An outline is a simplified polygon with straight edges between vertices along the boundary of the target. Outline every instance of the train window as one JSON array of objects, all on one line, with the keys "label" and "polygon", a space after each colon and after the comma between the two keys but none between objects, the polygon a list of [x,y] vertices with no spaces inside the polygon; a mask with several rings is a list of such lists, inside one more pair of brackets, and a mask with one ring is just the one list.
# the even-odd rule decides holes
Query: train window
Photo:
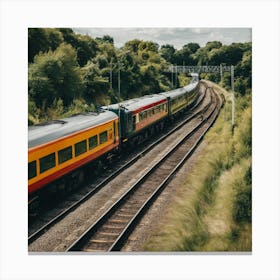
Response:
[{"label": "train window", "polygon": [[40,164],[40,173],[42,173],[54,167],[55,167],[55,153],[53,153],[49,155],[44,157],[39,160]]},{"label": "train window", "polygon": [[108,138],[107,131],[105,131],[99,134],[100,144],[102,144],[108,141]]},{"label": "train window", "polygon": [[33,162],[28,163],[28,180],[35,177],[36,175],[37,177],[36,165],[36,161],[31,161]]},{"label": "train window", "polygon": [[144,119],[148,118],[147,117],[147,111],[143,112]]},{"label": "train window", "polygon": [[133,118],[133,130],[137,129],[136,128],[136,115],[134,115]]},{"label": "train window", "polygon": [[90,150],[98,146],[98,140],[97,135],[94,136],[89,138],[89,148]]},{"label": "train window", "polygon": [[60,164],[71,159],[72,157],[72,146],[70,146],[68,147],[63,149],[59,151],[58,152],[58,160],[59,164]]},{"label": "train window", "polygon": [[75,156],[78,156],[86,152],[87,150],[87,145],[86,140],[84,140],[75,144]]}]

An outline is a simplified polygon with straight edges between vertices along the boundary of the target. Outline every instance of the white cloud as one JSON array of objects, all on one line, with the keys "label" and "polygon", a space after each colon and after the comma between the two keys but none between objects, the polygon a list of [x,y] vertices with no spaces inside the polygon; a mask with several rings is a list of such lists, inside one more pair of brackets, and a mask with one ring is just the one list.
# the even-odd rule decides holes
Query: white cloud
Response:
[{"label": "white cloud", "polygon": [[120,47],[124,45],[128,41],[133,39],[148,40],[156,41],[159,45],[169,44],[173,45],[178,49],[184,45],[191,42],[195,42],[203,46],[209,41],[220,41],[224,44],[230,44],[234,42],[246,42],[251,41],[251,28],[72,28],[75,32],[88,35],[94,37],[101,37],[105,35],[109,35],[114,38],[115,46]]}]

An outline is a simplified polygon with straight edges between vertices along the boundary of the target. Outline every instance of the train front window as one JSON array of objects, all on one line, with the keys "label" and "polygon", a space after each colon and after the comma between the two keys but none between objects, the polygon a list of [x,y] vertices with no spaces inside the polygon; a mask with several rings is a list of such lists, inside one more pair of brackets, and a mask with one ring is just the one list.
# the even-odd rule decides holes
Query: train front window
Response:
[{"label": "train front window", "polygon": [[58,160],[59,164],[60,164],[71,159],[72,157],[72,146],[70,146],[68,147],[63,149],[59,151],[58,152]]},{"label": "train front window", "polygon": [[86,140],[84,140],[75,144],[75,156],[79,156],[81,154],[85,153],[87,151],[87,147]]},{"label": "train front window", "polygon": [[97,135],[94,136],[90,138],[89,139],[89,148],[90,150],[96,147],[97,147],[98,143]]},{"label": "train front window", "polygon": [[31,161],[33,162],[28,163],[28,180],[37,176],[36,163],[36,161]]},{"label": "train front window", "polygon": [[108,138],[107,131],[105,131],[99,134],[100,144],[102,144],[108,141]]},{"label": "train front window", "polygon": [[49,155],[44,157],[39,160],[40,164],[40,173],[42,173],[54,167],[55,167],[55,153],[53,153]]}]

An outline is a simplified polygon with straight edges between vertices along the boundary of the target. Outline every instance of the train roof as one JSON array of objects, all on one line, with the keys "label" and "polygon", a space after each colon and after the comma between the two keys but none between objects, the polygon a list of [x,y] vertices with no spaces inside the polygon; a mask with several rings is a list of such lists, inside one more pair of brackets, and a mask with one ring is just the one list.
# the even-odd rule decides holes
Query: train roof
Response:
[{"label": "train roof", "polygon": [[91,127],[94,127],[115,119],[118,117],[116,114],[110,111],[105,111],[84,113],[75,115],[70,117],[58,120],[55,120],[36,125],[30,126],[28,128],[28,147],[30,148],[56,140],[63,137]]},{"label": "train roof", "polygon": [[194,77],[198,77],[200,75],[197,73],[190,73],[190,76]]},{"label": "train roof", "polygon": [[198,81],[193,81],[195,82],[192,82],[183,88],[187,91],[190,91],[194,90],[197,86],[198,85]]},{"label": "train roof", "polygon": [[191,83],[184,87],[180,88],[165,92],[160,93],[160,95],[165,95],[163,96],[170,97],[172,99],[180,96],[186,93],[187,92],[189,92],[196,88],[196,87],[198,83],[196,82],[192,83]]},{"label": "train roof", "polygon": [[102,108],[104,108],[116,110],[118,110],[119,106],[127,111],[136,112],[142,111],[162,103],[167,100],[164,96],[155,94],[153,95],[146,95],[139,98],[136,98],[124,101],[118,104],[113,104]]}]

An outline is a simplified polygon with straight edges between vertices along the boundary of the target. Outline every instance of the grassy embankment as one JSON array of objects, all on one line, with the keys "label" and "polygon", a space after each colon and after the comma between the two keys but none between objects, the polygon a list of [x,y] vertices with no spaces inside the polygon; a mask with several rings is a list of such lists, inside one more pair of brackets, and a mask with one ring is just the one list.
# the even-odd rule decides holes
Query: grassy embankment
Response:
[{"label": "grassy embankment", "polygon": [[191,174],[187,176],[184,182],[178,189],[173,202],[167,210],[167,215],[160,221],[158,226],[155,230],[152,238],[144,245],[143,250],[148,251],[252,251],[251,203],[251,96],[236,98],[236,125],[233,136],[231,129],[231,95],[216,85],[217,92],[224,95],[227,101],[214,126],[206,136],[204,140],[207,144],[200,156]]}]

